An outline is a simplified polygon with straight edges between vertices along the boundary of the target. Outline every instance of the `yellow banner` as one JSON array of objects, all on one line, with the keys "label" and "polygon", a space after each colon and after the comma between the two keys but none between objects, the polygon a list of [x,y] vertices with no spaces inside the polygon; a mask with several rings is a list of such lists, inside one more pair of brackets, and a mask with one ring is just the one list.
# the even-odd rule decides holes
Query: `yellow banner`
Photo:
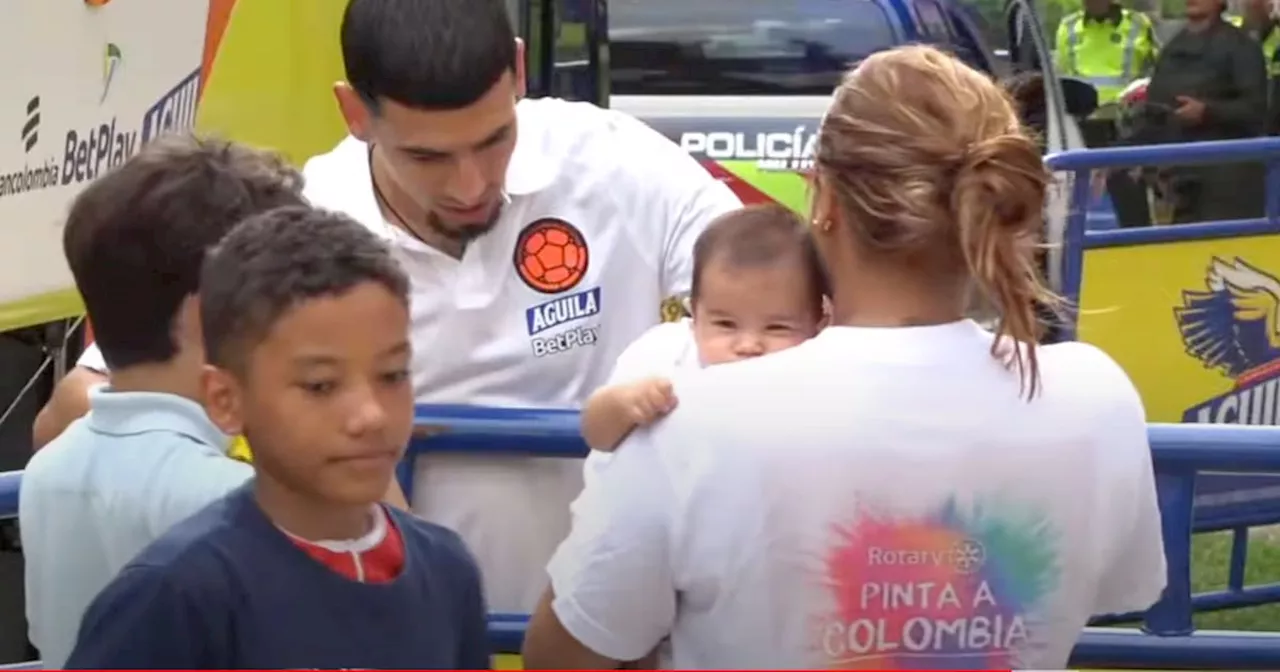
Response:
[{"label": "yellow banner", "polygon": [[1147,244],[1086,250],[1080,299],[1079,339],[1101,347],[1124,367],[1142,395],[1150,422],[1219,422],[1243,424],[1280,424],[1280,278],[1280,235],[1257,236]]},{"label": "yellow banner", "polygon": [[311,156],[331,150],[346,133],[333,93],[333,84],[345,78],[337,36],[347,0],[276,0],[268,2],[240,0],[211,0],[205,48],[204,83],[195,127],[238,141],[282,151],[299,165]]}]

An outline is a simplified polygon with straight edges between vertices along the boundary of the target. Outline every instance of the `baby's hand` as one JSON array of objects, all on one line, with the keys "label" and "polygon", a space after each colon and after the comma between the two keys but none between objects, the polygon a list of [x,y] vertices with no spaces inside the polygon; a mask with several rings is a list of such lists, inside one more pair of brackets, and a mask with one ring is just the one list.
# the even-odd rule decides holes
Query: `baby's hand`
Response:
[{"label": "baby's hand", "polygon": [[677,402],[671,382],[664,378],[648,378],[621,387],[618,392],[619,407],[626,413],[629,420],[639,426],[645,426],[666,415],[674,409]]}]

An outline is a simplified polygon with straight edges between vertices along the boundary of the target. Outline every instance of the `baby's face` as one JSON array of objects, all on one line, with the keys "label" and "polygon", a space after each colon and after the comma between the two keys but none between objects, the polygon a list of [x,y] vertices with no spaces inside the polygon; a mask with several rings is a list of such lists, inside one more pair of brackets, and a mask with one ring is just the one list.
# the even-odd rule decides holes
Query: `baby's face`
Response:
[{"label": "baby's face", "polygon": [[822,317],[814,305],[808,276],[798,264],[781,262],[760,267],[740,268],[721,262],[713,262],[703,269],[693,307],[694,333],[702,366],[707,366],[750,358],[792,347],[815,335]]}]

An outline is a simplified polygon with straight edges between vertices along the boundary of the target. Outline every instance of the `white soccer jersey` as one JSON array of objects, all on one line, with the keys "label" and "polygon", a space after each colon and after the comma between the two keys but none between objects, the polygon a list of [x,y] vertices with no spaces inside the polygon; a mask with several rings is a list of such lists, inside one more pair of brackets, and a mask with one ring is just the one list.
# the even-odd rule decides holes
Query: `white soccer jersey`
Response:
[{"label": "white soccer jersey", "polygon": [[[418,402],[497,406],[577,408],[607,378],[621,351],[659,320],[662,300],[690,291],[693,242],[712,219],[741,205],[733,193],[669,140],[630,116],[583,103],[541,98],[518,103],[518,138],[505,183],[510,200],[493,230],[472,243],[460,261],[422,243],[384,220],[371,187],[367,145],[352,138],[306,164],[307,195],[312,204],[348,214],[386,238],[413,282],[412,314],[415,348],[413,376]],[[415,513],[459,531],[478,558],[493,611],[531,611],[546,584],[545,563],[568,531],[569,505],[582,488],[582,461],[486,455],[434,455],[419,459],[411,499]]]},{"label": "white soccer jersey", "polygon": [[108,369],[101,351],[96,342],[89,344],[82,352],[77,361],[77,366],[102,374],[106,374]]},{"label": "white soccer jersey", "polygon": [[1043,393],[1029,403],[1021,394],[1018,377],[989,355],[993,337],[968,320],[943,326],[899,329],[828,328],[811,341],[766,357],[699,370],[675,378],[680,404],[669,417],[629,437],[578,502],[572,531],[549,565],[557,615],[568,631],[591,650],[618,660],[637,660],[669,636],[669,669],[1061,669],[1091,614],[1145,609],[1160,597],[1166,578],[1161,526],[1142,404],[1130,380],[1110,358],[1092,346],[1072,342],[1039,349]]}]

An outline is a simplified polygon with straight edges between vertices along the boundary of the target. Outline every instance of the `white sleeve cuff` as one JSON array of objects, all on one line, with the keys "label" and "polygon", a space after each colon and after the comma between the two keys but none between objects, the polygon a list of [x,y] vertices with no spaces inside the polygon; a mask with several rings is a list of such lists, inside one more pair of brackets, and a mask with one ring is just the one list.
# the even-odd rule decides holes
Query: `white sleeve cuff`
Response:
[{"label": "white sleeve cuff", "polygon": [[109,372],[103,356],[100,349],[96,343],[91,343],[82,352],[76,363],[78,367],[87,369],[103,375],[108,375]]},{"label": "white sleeve cuff", "polygon": [[[600,655],[616,661],[632,661],[641,659],[650,652],[652,646],[625,640],[626,633],[613,633],[602,627],[583,611],[577,601],[569,596],[561,596],[557,590],[551,606],[553,611],[563,627],[582,645]],[[552,585],[554,591],[556,582],[553,576]]]}]

